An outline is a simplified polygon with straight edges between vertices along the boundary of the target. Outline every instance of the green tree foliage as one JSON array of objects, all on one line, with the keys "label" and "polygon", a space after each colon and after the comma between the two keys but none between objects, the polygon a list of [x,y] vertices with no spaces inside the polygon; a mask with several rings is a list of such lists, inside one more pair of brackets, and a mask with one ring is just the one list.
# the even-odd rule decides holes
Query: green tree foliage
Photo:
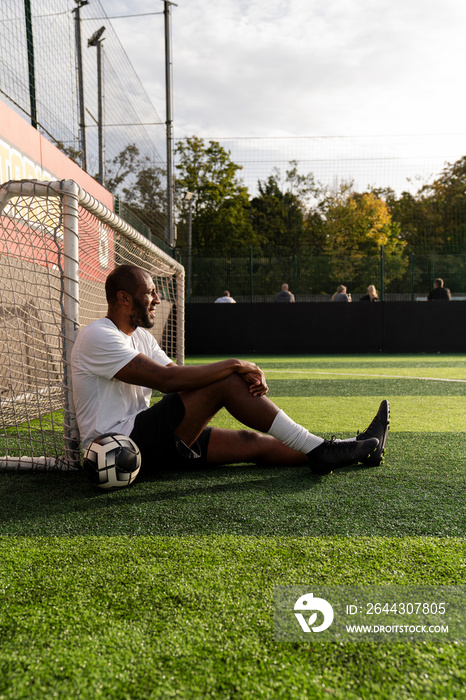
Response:
[{"label": "green tree foliage", "polygon": [[[191,202],[193,254],[209,259],[202,275],[213,273],[213,260],[222,258],[222,265],[233,265],[234,259],[243,261],[246,279],[252,271],[264,277],[272,290],[284,281],[300,280],[300,285],[309,292],[323,291],[316,281],[325,267],[325,276],[333,285],[345,281],[355,293],[365,291],[367,283],[381,283],[380,248],[384,250],[383,284],[393,290],[404,285],[407,278],[421,280],[425,266],[421,259],[425,251],[456,255],[449,263],[448,272],[453,287],[461,288],[461,262],[456,262],[466,243],[466,156],[446,167],[430,184],[420,184],[417,192],[398,195],[389,187],[355,193],[352,183],[345,183],[334,189],[326,188],[316,182],[312,174],[300,174],[297,161],[291,161],[284,174],[276,168],[266,179],[258,181],[258,194],[252,198],[240,177],[241,166],[232,161],[231,154],[218,143],[193,136],[177,143],[175,150],[176,185],[175,196],[178,224],[178,248],[186,250],[188,206],[184,198],[187,192],[194,193]],[[131,213],[150,227],[151,232],[163,239],[166,225],[166,172],[141,155],[135,144],[130,144],[107,165],[107,187],[119,196]],[[453,284],[452,273],[457,263],[459,279]],[[431,281],[422,279],[422,283],[430,287]],[[249,259],[252,247],[254,260]]]},{"label": "green tree foliage", "polygon": [[195,249],[206,247],[217,247],[219,251],[228,247],[252,245],[256,242],[249,215],[249,193],[236,174],[242,168],[232,161],[230,155],[218,142],[212,141],[206,144],[203,139],[193,136],[185,140],[178,142],[175,149],[177,177],[176,182],[176,198],[181,220],[178,227],[179,242],[183,244],[186,240],[187,227],[186,222],[187,207],[182,204],[186,192],[193,192],[192,209],[192,242]]},{"label": "green tree foliage", "polygon": [[387,191],[387,202],[393,218],[400,226],[402,239],[407,243],[406,252],[412,253],[424,249],[444,249],[447,245],[451,252],[460,251],[466,243],[466,156],[451,164],[447,164],[439,176],[434,179],[432,183],[421,186],[415,194],[404,192],[397,198],[393,191]]},{"label": "green tree foliage", "polygon": [[282,248],[295,248],[302,238],[304,230],[303,212],[299,201],[295,195],[282,191],[279,187],[276,176],[272,175],[264,182],[258,182],[259,195],[251,200],[251,211],[253,227],[260,239],[270,246]]},{"label": "green tree foliage", "polygon": [[217,142],[211,140],[207,146],[203,139],[194,136],[178,142],[175,149],[176,161],[176,168],[178,172],[177,183],[177,190],[181,195],[187,191],[193,192],[195,196],[195,206],[196,214],[206,208],[218,209],[226,198],[234,197],[244,188],[237,177],[237,172],[242,167],[232,162],[229,153]]},{"label": "green tree foliage", "polygon": [[126,182],[128,178],[133,176],[139,167],[147,164],[148,158],[141,158],[139,150],[135,144],[129,144],[118,154],[117,154],[107,166],[106,171],[106,186],[108,190],[114,194],[118,194],[122,185]]},{"label": "green tree foliage", "polygon": [[266,246],[272,248],[276,251],[285,249],[296,253],[300,250],[315,246],[318,239],[317,225],[308,211],[312,202],[319,194],[320,188],[316,183],[312,174],[303,175],[298,173],[297,161],[291,161],[283,179],[277,167],[265,181],[258,181],[258,194],[251,202],[251,213],[253,226],[259,239],[263,241]]},{"label": "green tree foliage", "polygon": [[418,201],[421,210],[423,227],[429,244],[444,244],[458,246],[464,246],[466,242],[466,155],[452,164],[447,164],[439,177],[434,180],[432,184],[426,185],[420,190]]},{"label": "green tree foliage", "polygon": [[387,265],[384,283],[388,283],[394,279],[402,276],[407,264],[403,253],[406,243],[400,238],[400,224],[394,221],[386,201],[372,192],[358,193],[354,192],[351,184],[344,183],[335,191],[331,192],[319,203],[318,208],[324,221],[325,240],[324,251],[331,259],[334,280],[336,283],[351,279],[354,291],[363,291],[368,282],[367,273],[369,259],[377,260],[382,245]]},{"label": "green tree foliage", "polygon": [[159,168],[153,167],[147,167],[137,170],[134,182],[132,189],[127,187],[123,189],[126,202],[144,223],[151,227],[164,225],[166,220],[166,191],[165,172]]},{"label": "green tree foliage", "polygon": [[426,190],[423,188],[416,193],[404,192],[397,199],[393,194],[387,201],[393,220],[400,225],[400,235],[407,245],[406,252],[411,253],[421,248],[443,246],[448,242],[449,217],[447,214],[447,220],[442,222],[439,203],[436,198],[426,194]]},{"label": "green tree foliage", "polygon": [[114,194],[118,195],[124,205],[129,211],[131,215],[131,224],[140,229],[139,221],[150,229],[151,236],[164,240],[166,225],[166,173],[164,169],[151,165],[150,160],[147,156],[141,156],[139,150],[135,144],[130,144],[111,161],[107,168],[106,187]]}]

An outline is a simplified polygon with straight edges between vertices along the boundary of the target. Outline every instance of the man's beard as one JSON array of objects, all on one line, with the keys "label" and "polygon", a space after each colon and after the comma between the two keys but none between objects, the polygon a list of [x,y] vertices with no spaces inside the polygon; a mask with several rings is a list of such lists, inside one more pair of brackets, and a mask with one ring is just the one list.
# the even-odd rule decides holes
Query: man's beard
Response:
[{"label": "man's beard", "polygon": [[148,329],[152,328],[155,322],[155,318],[150,315],[148,310],[143,304],[133,297],[133,310],[129,318],[129,322],[134,329],[138,327],[142,327]]}]

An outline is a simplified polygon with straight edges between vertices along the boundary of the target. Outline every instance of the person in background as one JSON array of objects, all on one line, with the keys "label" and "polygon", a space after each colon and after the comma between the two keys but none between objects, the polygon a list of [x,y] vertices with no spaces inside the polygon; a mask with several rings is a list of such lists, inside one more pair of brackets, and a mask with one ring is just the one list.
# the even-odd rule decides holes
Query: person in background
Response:
[{"label": "person in background", "polygon": [[275,302],[295,303],[295,299],[294,294],[289,291],[289,287],[287,283],[283,283],[281,287],[281,291],[275,295]]},{"label": "person in background", "polygon": [[228,303],[233,304],[237,302],[230,296],[230,292],[226,290],[225,290],[222,295],[222,296],[216,299],[214,303]]},{"label": "person in background", "polygon": [[369,285],[367,288],[367,293],[361,297],[359,301],[363,301],[376,302],[380,301],[376,288],[374,285]]},{"label": "person in background", "polygon": [[347,293],[347,288],[343,285],[339,285],[331,300],[333,302],[352,302],[351,294]]},{"label": "person in background", "polygon": [[451,293],[449,289],[444,287],[444,282],[442,278],[437,278],[434,282],[434,287],[429,293],[428,297],[428,301],[436,300],[451,301]]}]

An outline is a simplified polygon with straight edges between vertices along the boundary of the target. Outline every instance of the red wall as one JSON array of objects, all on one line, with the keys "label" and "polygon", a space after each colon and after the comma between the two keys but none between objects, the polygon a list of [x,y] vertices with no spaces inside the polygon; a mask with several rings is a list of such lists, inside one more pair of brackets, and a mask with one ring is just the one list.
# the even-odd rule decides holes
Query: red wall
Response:
[{"label": "red wall", "polygon": [[[113,195],[44,137],[25,120],[4,103],[0,101],[0,184],[12,180],[35,179],[45,181],[69,179],[75,181],[86,191],[113,211]],[[79,244],[80,277],[85,279],[103,283],[109,271],[113,267],[114,241],[112,229],[91,216],[80,217]],[[33,227],[28,228],[27,224],[21,224],[18,220],[10,221],[7,208],[1,221],[8,239],[7,249],[10,256],[16,256],[33,261],[46,266],[52,266],[57,263],[56,256],[36,234]],[[22,215],[27,222],[27,209]]]},{"label": "red wall", "polygon": [[44,137],[25,120],[0,100],[0,184],[10,180],[32,179],[45,180],[54,180],[71,179],[76,181],[80,186],[113,211],[113,196],[95,180]]}]

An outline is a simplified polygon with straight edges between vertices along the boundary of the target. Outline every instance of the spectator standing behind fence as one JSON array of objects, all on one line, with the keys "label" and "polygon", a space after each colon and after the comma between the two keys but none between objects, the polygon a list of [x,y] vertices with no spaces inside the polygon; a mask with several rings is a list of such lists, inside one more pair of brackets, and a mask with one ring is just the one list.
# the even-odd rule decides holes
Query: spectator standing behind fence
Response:
[{"label": "spectator standing behind fence", "polygon": [[436,300],[451,301],[451,293],[449,289],[444,287],[444,282],[442,278],[437,278],[434,282],[434,288],[429,293],[428,297],[428,301]]},{"label": "spectator standing behind fence", "polygon": [[374,285],[369,285],[367,288],[367,293],[360,298],[359,301],[363,301],[376,302],[380,301],[376,288]]},{"label": "spectator standing behind fence", "polygon": [[222,295],[222,296],[216,299],[214,303],[228,303],[233,304],[237,302],[230,296],[230,292],[226,290],[225,290]]},{"label": "spectator standing behind fence", "polygon": [[281,291],[275,295],[275,302],[295,303],[295,299],[294,295],[289,291],[289,287],[287,283],[283,283],[281,287]]},{"label": "spectator standing behind fence", "polygon": [[333,302],[352,302],[351,294],[347,293],[347,288],[343,285],[339,285],[336,291],[330,300]]}]

